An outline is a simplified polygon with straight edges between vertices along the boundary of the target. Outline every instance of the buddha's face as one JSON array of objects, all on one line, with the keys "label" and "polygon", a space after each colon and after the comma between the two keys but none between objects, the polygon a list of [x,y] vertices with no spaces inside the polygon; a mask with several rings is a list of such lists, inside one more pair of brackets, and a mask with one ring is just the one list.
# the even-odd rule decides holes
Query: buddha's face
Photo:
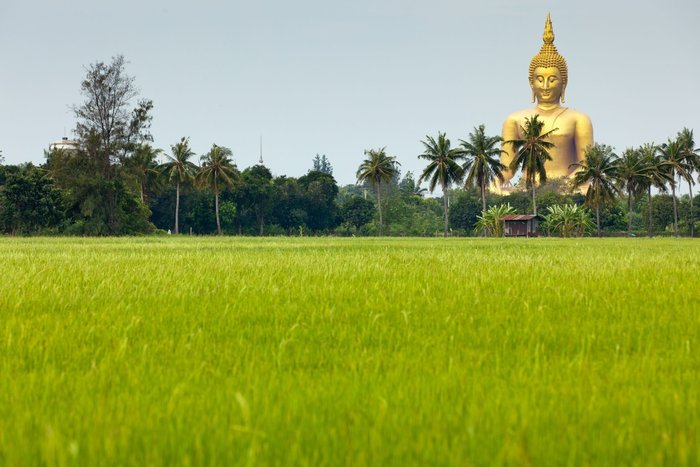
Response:
[{"label": "buddha's face", "polygon": [[533,79],[531,86],[538,103],[543,104],[559,104],[563,90],[563,82],[561,78],[561,73],[557,67],[538,67],[534,69]]}]

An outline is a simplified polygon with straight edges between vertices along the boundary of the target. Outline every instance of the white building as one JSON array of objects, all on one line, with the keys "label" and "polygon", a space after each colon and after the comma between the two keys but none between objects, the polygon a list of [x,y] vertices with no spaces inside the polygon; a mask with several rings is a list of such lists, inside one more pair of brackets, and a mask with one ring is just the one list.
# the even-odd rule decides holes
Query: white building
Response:
[{"label": "white building", "polygon": [[62,150],[68,152],[77,152],[79,148],[79,143],[76,141],[70,140],[66,137],[63,137],[62,139],[54,142],[49,145],[49,150],[51,151],[58,150]]}]

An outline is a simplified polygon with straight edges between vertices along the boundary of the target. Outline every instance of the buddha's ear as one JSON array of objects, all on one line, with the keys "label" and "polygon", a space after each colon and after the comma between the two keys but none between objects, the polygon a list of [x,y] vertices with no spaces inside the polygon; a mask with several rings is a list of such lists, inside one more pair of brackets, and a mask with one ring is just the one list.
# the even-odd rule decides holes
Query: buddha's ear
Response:
[{"label": "buddha's ear", "polygon": [[563,86],[561,96],[561,103],[565,103],[565,94],[566,86]]},{"label": "buddha's ear", "polygon": [[534,84],[531,80],[530,83],[530,85],[532,93],[531,98],[531,102],[534,103],[536,102],[536,97],[535,93]]}]

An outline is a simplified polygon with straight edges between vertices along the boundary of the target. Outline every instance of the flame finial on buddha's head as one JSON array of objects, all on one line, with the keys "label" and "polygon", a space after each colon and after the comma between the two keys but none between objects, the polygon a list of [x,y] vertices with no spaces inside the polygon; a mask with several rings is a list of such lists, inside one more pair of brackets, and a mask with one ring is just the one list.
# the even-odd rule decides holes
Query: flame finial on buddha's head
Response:
[{"label": "flame finial on buddha's head", "polygon": [[[548,15],[543,36],[543,44],[538,54],[534,56],[530,63],[529,70],[529,81],[532,85],[535,69],[539,67],[545,68],[552,67],[556,67],[560,72],[563,83],[562,83],[565,90],[568,80],[568,70],[566,60],[558,52],[554,44],[554,34],[550,15]],[[562,102],[563,100],[563,92],[562,94]]]}]

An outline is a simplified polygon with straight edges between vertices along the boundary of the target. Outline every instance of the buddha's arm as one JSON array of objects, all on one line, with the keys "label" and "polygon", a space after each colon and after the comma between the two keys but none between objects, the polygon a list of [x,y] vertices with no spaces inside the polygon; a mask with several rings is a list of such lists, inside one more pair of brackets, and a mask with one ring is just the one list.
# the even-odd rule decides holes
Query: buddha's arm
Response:
[{"label": "buddha's arm", "polygon": [[519,138],[518,131],[518,123],[516,119],[510,116],[504,122],[502,130],[502,136],[503,142],[502,146],[501,163],[505,165],[506,169],[503,171],[504,181],[507,182],[513,178],[514,172],[510,170],[509,166],[514,158],[514,153],[512,145],[506,143],[507,141],[514,140]]},{"label": "buddha's arm", "polygon": [[586,149],[594,143],[593,136],[593,130],[590,118],[584,114],[579,114],[576,120],[575,133],[576,155],[576,162],[580,163],[584,159]]}]

